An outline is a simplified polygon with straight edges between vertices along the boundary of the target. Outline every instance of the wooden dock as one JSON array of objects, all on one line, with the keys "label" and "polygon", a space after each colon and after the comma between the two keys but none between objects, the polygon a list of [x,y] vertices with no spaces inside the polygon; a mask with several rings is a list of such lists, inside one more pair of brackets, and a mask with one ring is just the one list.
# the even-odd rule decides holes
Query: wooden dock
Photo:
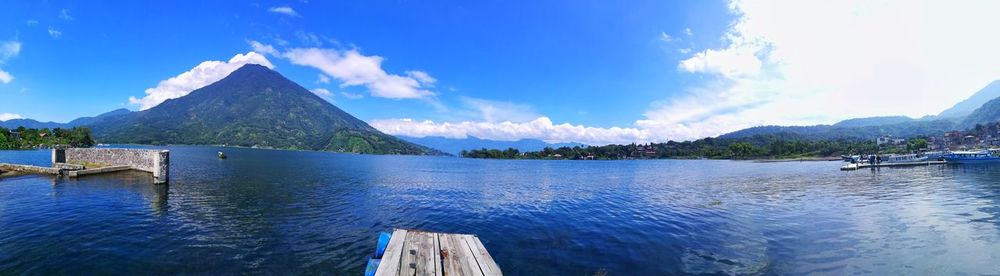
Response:
[{"label": "wooden dock", "polygon": [[921,166],[936,165],[942,165],[948,163],[945,161],[924,161],[922,162],[913,162],[891,163],[870,164],[868,163],[853,163],[842,166],[840,170],[845,171],[862,169],[869,168],[897,167]]},{"label": "wooden dock", "polygon": [[485,276],[502,275],[501,271],[476,235],[437,233],[413,230],[395,229],[391,237],[375,273],[376,276],[421,275],[451,276],[456,275],[481,275]]}]

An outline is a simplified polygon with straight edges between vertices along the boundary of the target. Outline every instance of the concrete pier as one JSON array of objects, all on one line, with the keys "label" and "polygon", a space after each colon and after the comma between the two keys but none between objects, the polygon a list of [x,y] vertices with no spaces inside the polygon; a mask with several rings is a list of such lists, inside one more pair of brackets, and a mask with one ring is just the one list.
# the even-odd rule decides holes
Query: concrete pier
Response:
[{"label": "concrete pier", "polygon": [[14,164],[4,163],[0,163],[0,172],[17,172],[23,174],[39,174],[58,175],[62,175],[62,169],[58,168],[50,167],[43,167],[28,165]]},{"label": "concrete pier", "polygon": [[73,168],[67,175],[71,177],[76,177],[89,174],[103,173],[130,169],[152,173],[153,183],[158,184],[168,183],[169,177],[169,150],[134,149],[116,148],[69,148],[65,149],[52,149],[52,167],[61,168]]},{"label": "concrete pier", "polygon": [[131,170],[132,168],[128,166],[111,166],[109,167],[105,167],[89,169],[73,170],[67,172],[67,176],[72,177],[77,177],[81,176],[94,174],[114,172],[127,170]]}]

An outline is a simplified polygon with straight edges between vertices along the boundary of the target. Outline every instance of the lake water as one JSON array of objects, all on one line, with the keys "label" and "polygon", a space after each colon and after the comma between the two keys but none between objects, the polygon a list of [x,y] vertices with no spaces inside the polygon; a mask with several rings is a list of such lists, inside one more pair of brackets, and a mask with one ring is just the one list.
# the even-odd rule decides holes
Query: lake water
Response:
[{"label": "lake water", "polygon": [[[201,147],[168,147],[171,151],[170,185],[153,186],[148,173],[128,172],[71,179],[29,176],[0,180],[0,274],[235,274],[256,273],[361,275],[365,261],[375,248],[377,233],[396,227],[477,234],[506,275],[590,275],[606,271],[609,275],[869,273],[876,274],[1000,273],[1000,166],[937,166],[839,172],[840,162],[761,163],[738,161],[676,160],[624,161],[517,161],[405,156],[372,156],[329,153]],[[48,165],[49,151],[0,151],[0,161]],[[225,151],[230,159],[217,160],[216,151]]]}]

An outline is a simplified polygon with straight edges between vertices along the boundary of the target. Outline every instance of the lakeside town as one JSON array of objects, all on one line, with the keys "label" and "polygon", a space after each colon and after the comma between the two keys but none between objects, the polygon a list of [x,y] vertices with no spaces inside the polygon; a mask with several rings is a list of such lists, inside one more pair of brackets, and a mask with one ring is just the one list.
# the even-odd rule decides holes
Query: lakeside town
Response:
[{"label": "lakeside town", "polygon": [[1000,147],[1000,123],[993,124],[979,124],[965,131],[956,130],[941,132],[936,135],[918,135],[910,137],[883,135],[869,139],[830,138],[826,139],[808,139],[796,135],[779,133],[737,138],[706,138],[693,141],[618,145],[560,147],[556,148],[548,147],[538,151],[521,151],[514,148],[502,149],[478,149],[463,151],[460,156],[470,158],[582,160],[680,159],[749,159],[768,160],[781,159],[804,160],[838,160],[844,157],[864,155],[890,155],[895,156],[912,154],[918,157],[927,153],[935,154],[931,159],[937,159],[948,152],[974,151]]}]

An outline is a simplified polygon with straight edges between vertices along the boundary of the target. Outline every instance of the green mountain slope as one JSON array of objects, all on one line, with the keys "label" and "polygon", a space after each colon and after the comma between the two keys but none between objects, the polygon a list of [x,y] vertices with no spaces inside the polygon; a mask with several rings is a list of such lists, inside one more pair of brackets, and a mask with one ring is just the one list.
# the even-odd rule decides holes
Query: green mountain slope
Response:
[{"label": "green mountain slope", "polygon": [[762,126],[749,128],[721,135],[717,138],[726,139],[738,139],[761,135],[790,135],[799,139],[814,140],[861,139],[872,139],[884,135],[908,137],[927,135],[939,135],[946,131],[954,130],[961,126],[953,120],[939,119],[926,121],[910,121],[892,124],[878,125],[852,126],[823,125],[809,126]]},{"label": "green mountain slope", "polygon": [[178,144],[219,144],[233,146],[260,147],[382,154],[440,154],[440,152],[384,134],[268,68],[258,65],[245,65],[218,82],[193,91],[184,97],[168,100],[148,110],[107,117],[90,124],[98,141],[104,143]]},{"label": "green mountain slope", "polygon": [[973,94],[971,97],[956,104],[952,107],[941,112],[937,117],[944,118],[960,118],[969,115],[988,102],[999,97],[1000,97],[1000,80],[991,83],[985,87]]},{"label": "green mountain slope", "polygon": [[908,122],[915,121],[914,119],[904,116],[880,116],[878,117],[873,117],[850,119],[844,120],[833,125],[833,126],[838,127],[863,127],[895,124]]},{"label": "green mountain slope", "polygon": [[994,123],[1000,120],[1000,98],[996,98],[987,102],[980,107],[976,109],[962,121],[962,127],[970,128],[978,124],[985,124]]}]

